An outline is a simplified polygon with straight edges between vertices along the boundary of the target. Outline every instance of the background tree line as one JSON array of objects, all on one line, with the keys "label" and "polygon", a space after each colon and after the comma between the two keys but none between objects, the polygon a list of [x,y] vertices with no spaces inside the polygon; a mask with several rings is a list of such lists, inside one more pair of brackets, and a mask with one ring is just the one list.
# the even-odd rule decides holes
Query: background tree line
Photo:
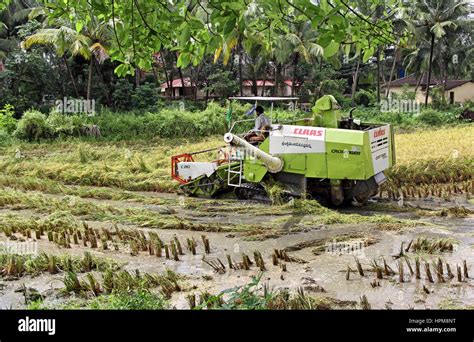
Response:
[{"label": "background tree line", "polygon": [[[423,1],[381,0],[359,1],[331,0],[311,1],[303,0],[213,1],[185,0],[173,2],[138,0],[119,0],[108,2],[79,0],[72,3],[66,0],[31,1],[27,0],[2,0],[0,10],[0,106],[12,104],[18,114],[31,107],[47,109],[50,104],[47,95],[54,99],[68,97],[92,99],[105,106],[119,110],[157,108],[161,83],[173,84],[173,80],[189,79],[208,96],[223,97],[242,94],[244,81],[250,80],[253,95],[263,95],[267,79],[277,85],[266,89],[274,96],[285,79],[301,86],[292,88],[292,94],[311,100],[325,94],[334,94],[343,105],[379,103],[381,97],[388,94],[390,83],[404,72],[412,74],[420,81],[423,77],[433,79],[474,78],[471,6],[467,2],[452,0],[429,0]],[[256,80],[264,80],[263,89],[257,89]],[[380,89],[383,84],[388,85],[384,95]],[[188,100],[196,99],[197,94],[193,94]]]}]

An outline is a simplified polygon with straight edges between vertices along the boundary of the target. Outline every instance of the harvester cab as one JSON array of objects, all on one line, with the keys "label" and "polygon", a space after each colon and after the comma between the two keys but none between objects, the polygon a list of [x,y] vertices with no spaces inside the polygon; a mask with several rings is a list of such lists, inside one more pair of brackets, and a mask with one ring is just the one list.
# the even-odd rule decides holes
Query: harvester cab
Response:
[{"label": "harvester cab", "polygon": [[[281,122],[270,113],[271,125],[264,140],[255,146],[244,139],[245,134],[236,134],[236,127],[249,120],[235,121],[224,136],[225,147],[173,156],[171,161],[172,177],[181,183],[180,189],[188,195],[214,197],[232,190],[239,199],[267,199],[266,185],[278,183],[288,197],[308,197],[338,205],[354,201],[364,203],[378,192],[379,185],[385,181],[384,171],[395,164],[395,152],[393,130],[389,124],[364,123],[352,118],[353,109],[346,118],[342,113],[334,96],[326,95],[316,101],[311,117]],[[218,157],[212,161],[195,161],[194,156],[216,150]],[[233,98],[232,99],[261,101],[266,100],[274,101],[297,101],[297,98],[250,98]]]}]

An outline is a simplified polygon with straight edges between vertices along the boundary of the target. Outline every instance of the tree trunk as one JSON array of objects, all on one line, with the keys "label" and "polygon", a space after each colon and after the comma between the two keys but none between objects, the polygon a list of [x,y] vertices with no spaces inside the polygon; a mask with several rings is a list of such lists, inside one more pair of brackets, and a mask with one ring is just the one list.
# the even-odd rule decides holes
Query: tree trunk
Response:
[{"label": "tree trunk", "polygon": [[172,82],[170,82],[167,70],[166,71],[166,67],[163,68],[163,69],[165,76],[165,78],[167,86],[167,92],[168,94],[165,93],[165,95],[171,99],[171,94],[172,88],[171,90]]},{"label": "tree trunk", "polygon": [[79,98],[80,97],[75,80],[73,75],[69,67],[69,65],[66,57],[64,54],[63,59],[63,60],[67,70],[72,82],[76,97],[77,98]]},{"label": "tree trunk", "polygon": [[252,73],[252,92],[254,96],[258,96],[258,89],[257,78],[256,73]]},{"label": "tree trunk", "polygon": [[380,47],[378,47],[377,50],[377,103],[380,104],[380,99],[381,101],[380,94],[380,80],[381,76],[380,67]]},{"label": "tree trunk", "polygon": [[390,89],[393,76],[396,64],[397,59],[398,47],[394,49],[394,54],[393,58],[394,58],[391,69],[389,78],[387,87],[385,93],[385,97],[388,97],[390,93]]},{"label": "tree trunk", "polygon": [[93,71],[94,57],[92,56],[89,64],[88,77],[87,95],[87,100],[90,100],[91,98],[92,79]]},{"label": "tree trunk", "polygon": [[[178,67],[178,74],[180,78],[182,86],[183,94],[183,99],[185,96],[185,89],[186,89],[183,76],[181,67]],[[177,64],[178,57],[177,54],[174,54],[175,60]]]},{"label": "tree trunk", "polygon": [[417,91],[419,87],[424,76],[424,75],[423,71],[418,79],[417,83],[414,90],[415,94],[415,97],[417,92]]},{"label": "tree trunk", "polygon": [[282,67],[281,63],[278,63],[276,69],[275,74],[276,82],[275,86],[276,90],[276,96],[280,96],[281,93],[280,88],[281,90],[282,76],[281,78]]},{"label": "tree trunk", "polygon": [[153,62],[152,65],[153,78],[156,86],[159,86],[158,76],[157,73],[156,68]]},{"label": "tree trunk", "polygon": [[355,104],[355,95],[357,88],[358,82],[358,78],[360,66],[360,59],[358,59],[356,69],[353,75],[352,92],[351,97],[351,101],[353,107]]},{"label": "tree trunk", "polygon": [[196,102],[197,98],[197,96],[196,87],[194,87],[192,86],[197,84],[197,81],[195,77],[195,69],[193,73],[193,69],[195,68],[191,68],[190,73],[189,72],[190,76],[191,89],[192,93],[193,101]]},{"label": "tree trunk", "polygon": [[277,65],[276,60],[274,64],[273,78],[274,82],[274,86],[272,88],[272,92],[271,90],[272,96],[276,96],[277,92],[278,83],[277,76]]},{"label": "tree trunk", "polygon": [[178,68],[178,73],[181,81],[182,87],[182,97],[185,98],[185,93],[186,87],[183,76],[181,67]]},{"label": "tree trunk", "polygon": [[102,81],[106,88],[105,94],[106,96],[107,103],[109,107],[112,106],[112,93],[113,91],[109,84],[106,81],[105,77],[100,68],[100,65],[97,63],[94,64],[96,72],[100,77]]},{"label": "tree trunk", "polygon": [[428,104],[430,85],[431,81],[432,65],[433,54],[434,46],[434,42],[435,38],[434,33],[431,33],[431,42],[430,51],[428,77],[426,88],[425,104],[425,108],[426,108]]},{"label": "tree trunk", "polygon": [[293,63],[293,78],[291,90],[291,96],[294,96],[295,94],[296,83],[297,77],[297,71],[299,59],[299,54],[297,53],[296,52]]},{"label": "tree trunk", "polygon": [[264,96],[266,82],[267,76],[267,71],[268,65],[266,62],[264,69],[264,73],[263,77],[264,75],[263,83],[262,87],[261,96]]},{"label": "tree trunk", "polygon": [[240,92],[240,96],[243,96],[243,81],[242,76],[243,78],[242,67],[242,59],[243,55],[242,50],[242,44],[240,39],[238,44],[239,48],[239,82]]},{"label": "tree trunk", "polygon": [[174,70],[172,69],[169,74],[170,87],[171,91],[171,98],[173,99],[175,98],[175,94],[173,86],[174,78]]},{"label": "tree trunk", "polygon": [[137,66],[135,69],[135,77],[136,87],[139,87],[140,85],[140,70]]},{"label": "tree trunk", "polygon": [[445,95],[447,83],[448,77],[448,66],[446,61],[444,60],[443,66],[444,80],[442,90],[442,97],[443,105],[447,104]]}]

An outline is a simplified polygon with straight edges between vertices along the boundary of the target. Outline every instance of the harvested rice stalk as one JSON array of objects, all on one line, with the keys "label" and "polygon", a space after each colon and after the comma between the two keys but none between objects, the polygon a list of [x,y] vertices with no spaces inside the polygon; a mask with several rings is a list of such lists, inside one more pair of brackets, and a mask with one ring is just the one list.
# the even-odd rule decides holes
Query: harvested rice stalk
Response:
[{"label": "harvested rice stalk", "polygon": [[382,257],[382,259],[384,263],[384,271],[386,276],[390,276],[394,274],[395,274],[395,273],[391,267],[387,264],[386,260]]},{"label": "harvested rice stalk", "polygon": [[175,261],[179,261],[179,258],[176,246],[174,242],[172,241],[170,244],[172,253]]},{"label": "harvested rice stalk", "polygon": [[430,294],[431,292],[424,284],[423,286],[423,290],[426,294]]},{"label": "harvested rice stalk", "polygon": [[360,304],[362,309],[365,310],[370,310],[371,308],[371,306],[367,299],[367,298],[364,294],[360,299]]},{"label": "harvested rice stalk", "polygon": [[138,241],[132,240],[130,244],[130,248],[131,248],[130,254],[133,256],[137,256],[139,253],[139,246],[137,242]]},{"label": "harvested rice stalk", "polygon": [[257,266],[258,267],[259,267],[261,271],[265,271],[266,270],[263,258],[260,252],[258,251],[254,251],[254,259]]},{"label": "harvested rice stalk", "polygon": [[454,274],[452,273],[450,265],[447,262],[446,265],[448,277],[449,278],[451,279],[454,278]]},{"label": "harvested rice stalk", "polygon": [[435,239],[423,237],[418,237],[416,241],[412,245],[411,250],[414,252],[423,252],[432,254],[435,253],[440,253],[449,251],[453,251],[453,243],[451,239],[442,238],[438,239]]},{"label": "harvested rice stalk", "polygon": [[404,274],[403,261],[401,260],[399,261],[398,261],[399,277],[399,282],[402,283],[404,282]]},{"label": "harvested rice stalk", "polygon": [[438,267],[437,265],[436,270],[437,279],[438,283],[443,283],[445,282],[442,271],[442,265],[440,270],[439,264],[438,263]]},{"label": "harvested rice stalk", "polygon": [[251,263],[250,259],[247,255],[243,253],[242,256],[242,263],[243,267],[245,270],[249,270],[250,268]]},{"label": "harvested rice stalk", "polygon": [[357,269],[361,277],[362,276],[363,278],[364,274],[363,269],[359,260],[356,256],[355,258]]},{"label": "harvested rice stalk", "polygon": [[104,236],[101,241],[102,246],[102,250],[108,250],[108,245],[107,240]]},{"label": "harvested rice stalk", "polygon": [[235,269],[235,267],[233,263],[230,255],[228,254],[225,256],[227,257],[228,265],[229,269]]},{"label": "harvested rice stalk", "polygon": [[97,248],[97,239],[95,235],[93,234],[90,235],[91,248]]},{"label": "harvested rice stalk", "polygon": [[415,278],[417,279],[421,279],[420,264],[420,263],[418,256],[415,260]]},{"label": "harvested rice stalk", "polygon": [[275,256],[276,254],[278,258],[287,262],[306,263],[307,263],[307,261],[297,257],[291,256],[284,250],[279,250],[275,249],[274,252]]},{"label": "harvested rice stalk", "polygon": [[184,255],[181,244],[177,236],[175,234],[174,239],[174,241],[176,245],[178,253],[180,254],[178,255]]},{"label": "harvested rice stalk", "polygon": [[152,241],[150,241],[152,240],[148,241],[148,247],[149,255],[155,255],[155,251],[154,246]]},{"label": "harvested rice stalk", "polygon": [[272,262],[274,266],[278,266],[278,257],[275,251],[272,255]]},{"label": "harvested rice stalk", "polygon": [[462,278],[461,267],[459,265],[455,265],[457,266],[457,278],[458,282],[462,282]]},{"label": "harvested rice stalk", "polygon": [[155,241],[155,253],[157,257],[162,257],[162,246],[160,241]]},{"label": "harvested rice stalk", "polygon": [[425,262],[425,271],[427,278],[429,281],[429,282],[433,283],[434,282],[432,276],[430,269],[430,266],[428,262]]},{"label": "harvested rice stalk", "polygon": [[372,288],[379,287],[380,287],[380,283],[381,282],[377,281],[377,279],[374,279],[374,280],[370,282],[370,284]]},{"label": "harvested rice stalk", "polygon": [[203,235],[201,236],[204,246],[205,252],[206,254],[210,254],[210,245],[209,241],[205,235]]},{"label": "harvested rice stalk", "polygon": [[190,308],[192,311],[196,306],[196,296],[195,294],[191,294],[186,297]]},{"label": "harvested rice stalk", "polygon": [[377,279],[383,279],[382,270],[382,269],[377,263],[375,259],[372,262],[372,266],[374,271],[375,271]]},{"label": "harvested rice stalk", "polygon": [[212,267],[216,273],[222,274],[226,273],[226,271],[225,267],[221,261],[217,257],[217,261],[209,260],[204,259],[206,258],[201,259],[208,265]]},{"label": "harvested rice stalk", "polygon": [[469,278],[468,271],[467,263],[465,259],[463,262],[463,267],[464,277],[465,279]]},{"label": "harvested rice stalk", "polygon": [[415,275],[414,274],[414,272],[410,262],[408,258],[408,257],[405,256],[405,261],[409,269],[411,276]]}]

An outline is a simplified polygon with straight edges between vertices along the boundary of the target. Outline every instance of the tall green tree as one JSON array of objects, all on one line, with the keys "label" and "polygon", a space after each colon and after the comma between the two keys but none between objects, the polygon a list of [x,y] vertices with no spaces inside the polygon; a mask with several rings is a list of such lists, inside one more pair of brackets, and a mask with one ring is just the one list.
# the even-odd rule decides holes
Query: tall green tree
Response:
[{"label": "tall green tree", "polygon": [[465,1],[451,0],[416,0],[411,7],[410,15],[411,19],[411,27],[414,34],[418,41],[429,41],[428,71],[425,100],[425,106],[427,106],[429,97],[433,68],[433,61],[435,46],[450,30],[455,30],[459,25],[463,25],[467,18],[469,11],[469,2]]},{"label": "tall green tree", "polygon": [[[291,91],[291,95],[294,95],[297,83],[298,65],[302,57],[306,62],[310,62],[314,58],[322,56],[325,51],[323,47],[317,43],[317,37],[314,30],[311,29],[311,22],[305,22],[300,24],[294,24],[290,26],[290,31],[283,37],[289,44],[289,46],[283,47],[292,52],[293,80]],[[329,51],[330,46],[328,46],[326,50],[326,57],[331,57],[337,50],[333,53]]]},{"label": "tall green tree", "polygon": [[[110,27],[105,23],[98,20],[94,16],[88,25],[81,28],[81,24],[69,22],[60,22],[60,27],[41,29],[34,34],[28,37],[22,42],[22,46],[27,49],[34,45],[48,45],[53,47],[58,55],[63,59],[74,86],[76,94],[79,98],[78,90],[73,76],[67,62],[67,54],[74,56],[80,55],[85,59],[89,61],[87,89],[87,100],[91,99],[92,79],[94,63],[102,64],[109,56],[107,50],[107,46],[109,42],[109,37]],[[75,29],[71,28],[75,25]]]},{"label": "tall green tree", "polygon": [[0,63],[5,58],[7,54],[18,48],[19,44],[18,35],[18,31],[21,25],[27,22],[29,13],[36,5],[35,1],[21,0],[15,0],[9,3],[5,3],[0,8]]}]

